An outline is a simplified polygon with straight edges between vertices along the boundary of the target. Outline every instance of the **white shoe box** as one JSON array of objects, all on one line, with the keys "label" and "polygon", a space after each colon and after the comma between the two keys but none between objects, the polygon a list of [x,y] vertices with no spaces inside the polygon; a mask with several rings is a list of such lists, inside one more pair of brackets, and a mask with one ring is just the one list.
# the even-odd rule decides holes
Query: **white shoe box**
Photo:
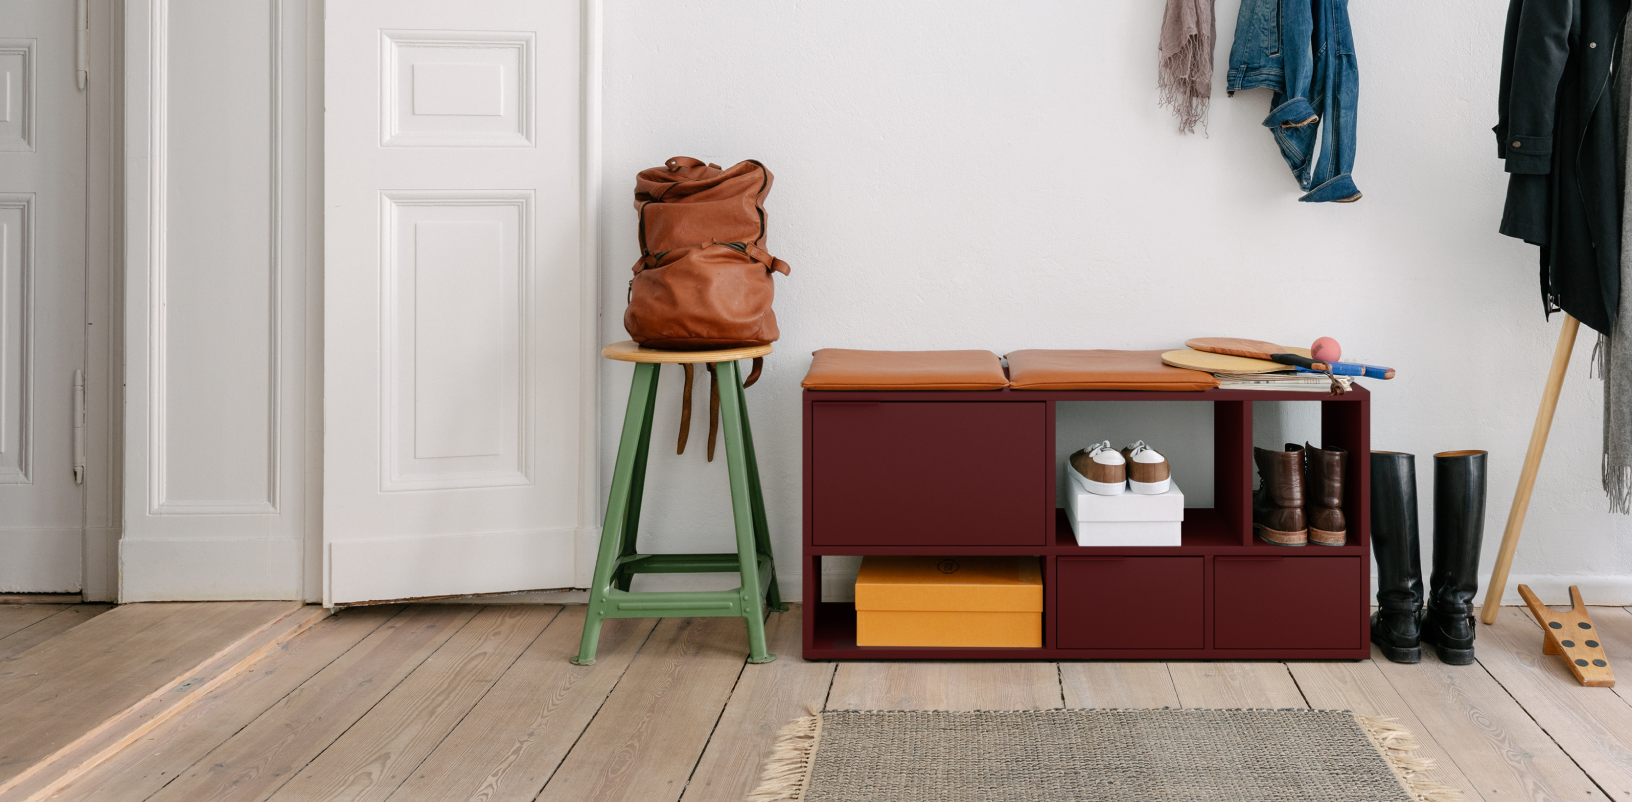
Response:
[{"label": "white shoe box", "polygon": [[1072,478],[1066,493],[1067,511],[1079,546],[1181,546],[1181,532],[1184,509],[1184,497],[1177,483],[1173,482],[1168,492],[1154,495],[1128,493],[1112,496],[1104,496],[1088,492],[1079,473],[1067,467],[1067,472]]}]

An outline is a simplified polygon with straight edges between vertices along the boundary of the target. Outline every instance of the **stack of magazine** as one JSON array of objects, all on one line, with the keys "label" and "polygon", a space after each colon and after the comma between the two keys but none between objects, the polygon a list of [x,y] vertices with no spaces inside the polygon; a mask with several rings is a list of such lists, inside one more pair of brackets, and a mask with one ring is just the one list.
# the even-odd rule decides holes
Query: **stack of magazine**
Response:
[{"label": "stack of magazine", "polygon": [[1350,378],[1343,376],[1329,376],[1323,373],[1307,372],[1278,372],[1274,373],[1215,373],[1220,389],[1273,390],[1307,392],[1330,392],[1335,381],[1346,393],[1350,388]]}]

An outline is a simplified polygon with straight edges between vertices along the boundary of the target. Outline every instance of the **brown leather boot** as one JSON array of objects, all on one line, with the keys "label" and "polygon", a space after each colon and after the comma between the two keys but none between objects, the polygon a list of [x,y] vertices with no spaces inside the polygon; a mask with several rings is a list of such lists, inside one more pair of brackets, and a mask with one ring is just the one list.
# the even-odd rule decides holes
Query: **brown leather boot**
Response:
[{"label": "brown leather boot", "polygon": [[1254,447],[1254,459],[1259,471],[1260,482],[1253,498],[1253,523],[1256,534],[1270,544],[1286,546],[1304,546],[1308,537],[1304,505],[1304,454],[1302,448],[1294,446],[1286,451],[1279,452]]},{"label": "brown leather boot", "polygon": [[1320,449],[1306,443],[1304,449],[1306,457],[1305,478],[1305,509],[1309,540],[1317,545],[1330,546],[1342,546],[1346,544],[1346,524],[1342,508],[1343,496],[1343,478],[1347,452],[1339,448]]}]

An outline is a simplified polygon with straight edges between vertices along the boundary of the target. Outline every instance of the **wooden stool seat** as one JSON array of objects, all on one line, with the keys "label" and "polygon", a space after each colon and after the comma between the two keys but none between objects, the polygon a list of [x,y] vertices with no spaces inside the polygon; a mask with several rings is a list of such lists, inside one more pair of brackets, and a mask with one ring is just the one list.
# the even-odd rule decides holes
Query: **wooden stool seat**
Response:
[{"label": "wooden stool seat", "polygon": [[644,348],[630,340],[604,346],[602,356],[613,360],[638,363],[720,363],[760,357],[770,354],[773,350],[770,344],[727,349],[703,351],[681,351]]},{"label": "wooden stool seat", "polygon": [[[771,345],[708,351],[673,351],[641,348],[628,340],[602,349],[605,358],[636,363],[599,545],[579,653],[571,661],[579,665],[593,665],[603,622],[609,618],[726,616],[743,618],[747,627],[750,663],[766,663],[776,658],[768,652],[764,624],[767,610],[786,610],[780,600],[761,485],[738,360],[758,358],[771,352]],[[701,554],[656,554],[639,552],[637,540],[661,363],[682,363],[688,372],[687,391],[693,363],[709,363],[718,380],[718,411],[724,435],[736,552]],[[739,573],[740,588],[721,591],[631,591],[633,576],[643,573],[701,573]]]}]

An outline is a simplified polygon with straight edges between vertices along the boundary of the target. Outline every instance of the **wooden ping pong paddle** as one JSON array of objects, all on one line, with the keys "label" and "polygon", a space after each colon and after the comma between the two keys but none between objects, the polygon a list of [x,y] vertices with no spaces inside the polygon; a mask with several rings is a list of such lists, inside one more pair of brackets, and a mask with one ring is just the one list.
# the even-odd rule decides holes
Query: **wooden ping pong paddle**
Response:
[{"label": "wooden ping pong paddle", "polygon": [[1187,349],[1167,351],[1162,356],[1163,363],[1175,367],[1212,373],[1256,374],[1261,373],[1283,372],[1289,370],[1287,365],[1267,360],[1240,357],[1231,355]]},{"label": "wooden ping pong paddle", "polygon": [[1396,373],[1393,369],[1346,362],[1320,362],[1273,343],[1248,339],[1219,337],[1215,338],[1195,338],[1186,341],[1186,346],[1195,350],[1270,361],[1318,372],[1381,379],[1392,379]]}]

